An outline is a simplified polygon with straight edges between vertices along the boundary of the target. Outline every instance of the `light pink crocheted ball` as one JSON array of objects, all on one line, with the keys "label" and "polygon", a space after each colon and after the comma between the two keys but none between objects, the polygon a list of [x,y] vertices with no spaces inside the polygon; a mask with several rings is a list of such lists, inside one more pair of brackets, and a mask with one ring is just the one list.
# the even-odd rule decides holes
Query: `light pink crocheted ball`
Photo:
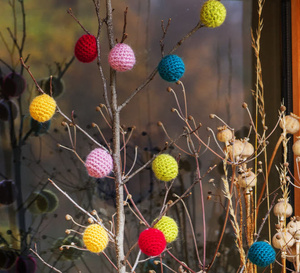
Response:
[{"label": "light pink crocheted ball", "polygon": [[135,64],[136,61],[134,53],[130,46],[126,44],[122,43],[117,43],[111,50],[108,57],[108,61],[110,65],[114,70],[122,72],[127,71],[132,69]]},{"label": "light pink crocheted ball", "polygon": [[86,159],[86,168],[88,172],[88,174],[92,177],[98,178],[102,178],[106,176],[112,171],[113,167],[113,161],[112,157],[108,152],[103,149],[99,148],[97,148],[90,152]]}]

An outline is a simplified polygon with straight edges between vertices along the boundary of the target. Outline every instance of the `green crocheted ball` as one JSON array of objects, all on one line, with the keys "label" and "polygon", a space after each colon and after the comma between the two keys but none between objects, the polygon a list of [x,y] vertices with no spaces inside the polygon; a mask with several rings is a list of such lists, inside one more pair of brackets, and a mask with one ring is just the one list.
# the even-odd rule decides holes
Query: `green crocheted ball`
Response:
[{"label": "green crocheted ball", "polygon": [[153,227],[161,231],[164,235],[167,242],[167,243],[171,243],[172,242],[177,238],[178,234],[178,228],[177,224],[172,218],[167,216],[163,216]]},{"label": "green crocheted ball", "polygon": [[209,1],[205,2],[201,9],[200,16],[201,22],[207,27],[214,28],[220,26],[224,21],[226,17],[226,9],[222,3],[220,1],[216,0],[207,0]]},{"label": "green crocheted ball", "polygon": [[178,173],[178,164],[174,157],[170,155],[166,154],[161,154],[155,158],[152,164],[152,169],[156,177],[160,180],[165,181],[163,182],[168,182],[177,177]]}]

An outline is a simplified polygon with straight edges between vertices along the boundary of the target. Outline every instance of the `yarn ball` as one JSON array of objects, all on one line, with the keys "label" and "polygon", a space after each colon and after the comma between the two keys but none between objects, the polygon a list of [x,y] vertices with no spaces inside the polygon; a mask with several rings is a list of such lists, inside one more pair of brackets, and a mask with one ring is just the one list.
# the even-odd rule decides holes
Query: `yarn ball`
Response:
[{"label": "yarn ball", "polygon": [[35,137],[40,136],[48,132],[49,129],[51,124],[51,120],[44,122],[39,122],[31,118],[30,125],[31,129],[34,134]]},{"label": "yarn ball", "polygon": [[159,180],[163,181],[168,182],[177,177],[178,173],[178,164],[174,157],[170,155],[166,154],[162,154],[158,156],[157,156],[152,163],[152,169],[155,175]]},{"label": "yarn ball", "polygon": [[115,70],[121,72],[127,71],[132,69],[136,62],[135,55],[132,49],[129,45],[122,43],[117,43],[111,50],[108,57],[108,61],[111,67]]},{"label": "yarn ball", "polygon": [[225,7],[220,1],[216,0],[207,0],[209,1],[205,2],[201,9],[200,14],[200,18],[202,23],[207,27],[214,28],[219,26],[225,21],[226,15],[226,9]]},{"label": "yarn ball", "polygon": [[81,62],[85,63],[89,63],[93,61],[96,58],[97,54],[97,47],[96,40],[95,36],[89,34],[85,34],[79,38],[75,45],[74,54],[75,52],[75,57]]},{"label": "yarn ball", "polygon": [[164,235],[167,243],[171,243],[172,242],[177,238],[178,234],[178,228],[177,224],[172,218],[167,216],[163,216],[154,226],[154,228],[160,230]]},{"label": "yarn ball", "polygon": [[[64,93],[65,89],[64,81],[61,78],[54,76],[52,78],[52,96],[53,98],[57,98],[61,96]],[[50,88],[50,84],[51,80],[49,76],[48,78],[40,80],[40,85],[46,94],[51,95]]]},{"label": "yarn ball", "polygon": [[276,257],[276,253],[272,246],[268,243],[263,241],[259,241],[252,244],[248,252],[248,257],[249,259],[252,263],[261,267],[265,267],[269,265],[274,262]]},{"label": "yarn ball", "polygon": [[63,260],[72,260],[72,261],[76,260],[82,256],[84,252],[81,250],[71,247],[70,248],[64,247],[60,249],[61,246],[67,246],[73,244],[77,247],[83,247],[83,241],[79,238],[73,235],[70,235],[66,237],[61,237],[56,240],[51,248],[52,252],[56,258],[59,258]]},{"label": "yarn ball", "polygon": [[50,120],[55,113],[56,107],[56,103],[54,99],[45,93],[34,98],[31,103],[29,107],[29,111],[32,118],[37,121],[40,122],[46,122],[46,121]]},{"label": "yarn ball", "polygon": [[160,62],[158,66],[158,71],[161,77],[165,80],[169,82],[175,82],[179,80],[183,75],[185,71],[185,67],[184,63],[181,58],[176,55],[166,55]]},{"label": "yarn ball", "polygon": [[9,269],[15,264],[17,257],[17,253],[14,251],[5,247],[1,247],[3,248],[0,248],[0,270],[3,269]]},{"label": "yarn ball", "polygon": [[11,204],[16,200],[17,196],[17,189],[15,183],[11,180],[4,180],[0,182],[0,204],[6,205],[10,205]]},{"label": "yarn ball", "polygon": [[17,73],[13,72],[11,73],[10,73],[3,79],[2,88],[2,93],[5,98],[18,97],[25,91],[26,85],[26,81],[23,77],[23,76]]},{"label": "yarn ball", "polygon": [[89,176],[97,178],[102,178],[106,176],[112,171],[113,167],[113,161],[112,157],[108,152],[101,148],[97,148],[93,150],[92,150],[87,157],[85,162],[87,171],[88,171]]},{"label": "yarn ball", "polygon": [[16,262],[16,273],[35,273],[37,269],[37,266],[35,258],[30,255],[26,256],[19,256]]},{"label": "yarn ball", "polygon": [[56,210],[59,204],[59,200],[56,194],[54,192],[45,189],[39,192],[33,192],[29,197],[27,202],[29,211],[34,214],[39,214],[48,213],[52,212]]},{"label": "yarn ball", "polygon": [[7,121],[11,119],[11,115],[13,120],[18,116],[19,110],[18,106],[17,105],[13,100],[9,100],[1,99],[0,102],[0,120],[5,121]]},{"label": "yarn ball", "polygon": [[83,240],[84,244],[88,250],[94,253],[98,253],[101,252],[107,247],[108,243],[108,235],[106,231],[103,227],[98,224],[90,224],[85,230],[83,236]]},{"label": "yarn ball", "polygon": [[145,254],[149,256],[156,256],[161,254],[165,248],[166,246],[166,240],[164,234],[159,230],[154,228],[150,228],[141,232],[139,236],[138,243],[139,246],[141,251]]}]

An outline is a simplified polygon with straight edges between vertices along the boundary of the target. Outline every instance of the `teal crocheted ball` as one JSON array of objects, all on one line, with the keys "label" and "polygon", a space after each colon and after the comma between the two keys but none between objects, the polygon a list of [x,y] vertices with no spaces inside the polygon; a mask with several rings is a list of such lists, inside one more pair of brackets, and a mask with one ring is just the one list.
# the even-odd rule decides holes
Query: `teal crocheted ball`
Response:
[{"label": "teal crocheted ball", "polygon": [[263,241],[259,241],[252,244],[249,250],[248,255],[249,260],[254,264],[260,266],[260,267],[264,267],[268,266],[274,262],[276,257],[276,253],[272,246],[268,243]]},{"label": "teal crocheted ball", "polygon": [[183,75],[185,71],[185,67],[184,63],[181,58],[176,55],[166,55],[160,62],[158,66],[158,71],[161,77],[165,80],[169,82],[175,82],[179,80]]}]

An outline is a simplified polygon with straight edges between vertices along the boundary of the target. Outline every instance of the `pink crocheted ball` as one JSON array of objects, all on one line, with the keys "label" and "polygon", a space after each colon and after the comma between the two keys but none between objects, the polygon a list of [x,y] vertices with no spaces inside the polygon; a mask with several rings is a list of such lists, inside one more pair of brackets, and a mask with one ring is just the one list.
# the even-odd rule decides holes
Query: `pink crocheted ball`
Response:
[{"label": "pink crocheted ball", "polygon": [[96,58],[97,54],[97,47],[96,40],[95,36],[88,34],[84,34],[86,35],[81,36],[76,43],[74,51],[74,53],[77,59],[81,62],[85,63],[89,63],[93,61]]},{"label": "pink crocheted ball", "polygon": [[145,254],[149,256],[156,256],[161,254],[165,248],[166,246],[166,240],[164,235],[160,230],[153,228],[149,228],[140,233],[140,235],[138,241],[139,246],[141,251]]},{"label": "pink crocheted ball", "polygon": [[130,46],[126,44],[122,43],[117,43],[111,50],[108,57],[108,61],[111,67],[115,70],[121,72],[127,71],[132,69],[135,64],[136,61],[134,53]]},{"label": "pink crocheted ball", "polygon": [[103,149],[99,148],[97,148],[90,152],[90,153],[87,157],[85,162],[88,173],[91,177],[100,178],[102,178],[106,176],[112,171],[113,167],[113,161],[112,157],[108,152]]}]

